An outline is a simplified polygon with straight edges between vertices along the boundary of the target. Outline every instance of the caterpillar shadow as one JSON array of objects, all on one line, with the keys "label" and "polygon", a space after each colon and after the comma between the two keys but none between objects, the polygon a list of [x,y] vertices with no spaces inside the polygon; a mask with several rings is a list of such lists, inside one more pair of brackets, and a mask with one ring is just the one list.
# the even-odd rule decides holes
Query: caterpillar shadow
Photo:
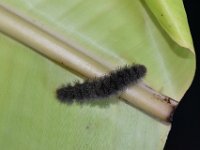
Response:
[{"label": "caterpillar shadow", "polygon": [[71,105],[75,103],[76,104],[81,106],[82,107],[86,106],[95,107],[103,108],[107,108],[111,105],[117,104],[119,101],[118,97],[116,96],[111,96],[106,98],[102,98],[96,99],[98,98],[88,100],[83,102],[77,102],[77,101],[70,103],[62,103],[64,104]]}]

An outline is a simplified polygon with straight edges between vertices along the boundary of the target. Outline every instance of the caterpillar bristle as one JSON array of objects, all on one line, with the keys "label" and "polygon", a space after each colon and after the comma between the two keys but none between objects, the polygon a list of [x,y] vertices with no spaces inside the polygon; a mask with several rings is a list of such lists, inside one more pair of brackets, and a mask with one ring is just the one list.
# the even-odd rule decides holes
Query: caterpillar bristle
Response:
[{"label": "caterpillar bristle", "polygon": [[140,79],[144,77],[147,71],[146,67],[143,65],[138,64],[134,64],[130,66],[127,65],[122,68],[112,71],[108,74],[105,75],[101,77],[96,77],[93,79],[87,79],[85,82],[81,83],[79,81],[75,81],[73,86],[70,84],[61,88],[57,89],[57,98],[62,102],[72,103],[75,101],[81,103],[82,103],[89,100],[97,98],[103,98],[116,94],[121,91],[122,91],[128,86],[132,84],[136,84]]}]

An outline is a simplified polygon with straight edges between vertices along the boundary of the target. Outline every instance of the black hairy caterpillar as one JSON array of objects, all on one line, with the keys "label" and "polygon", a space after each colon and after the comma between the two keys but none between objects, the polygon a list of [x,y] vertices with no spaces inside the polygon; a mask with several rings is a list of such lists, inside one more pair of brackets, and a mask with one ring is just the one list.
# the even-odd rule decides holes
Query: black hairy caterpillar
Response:
[{"label": "black hairy caterpillar", "polygon": [[101,77],[97,77],[93,79],[89,79],[82,83],[76,82],[72,87],[71,83],[66,86],[60,88],[56,90],[57,96],[57,98],[62,102],[70,103],[74,102],[74,100],[81,103],[91,99],[98,98],[103,98],[116,94],[120,91],[124,90],[127,86],[137,83],[138,80],[144,77],[147,71],[145,66],[143,65],[138,64],[134,64],[130,66],[126,66],[117,70],[112,71],[108,74]]}]

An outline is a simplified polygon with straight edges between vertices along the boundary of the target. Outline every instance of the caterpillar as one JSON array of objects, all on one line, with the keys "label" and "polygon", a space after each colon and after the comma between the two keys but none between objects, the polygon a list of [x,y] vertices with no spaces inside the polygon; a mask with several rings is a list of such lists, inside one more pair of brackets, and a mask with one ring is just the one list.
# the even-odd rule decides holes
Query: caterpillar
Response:
[{"label": "caterpillar", "polygon": [[127,64],[125,67],[114,70],[109,73],[105,75],[100,77],[96,77],[93,79],[88,79],[82,83],[78,81],[76,81],[74,85],[69,84],[60,88],[58,88],[56,92],[58,100],[62,102],[69,103],[73,103],[74,101],[82,103],[89,100],[97,98],[105,98],[118,93],[119,92],[124,90],[127,86],[135,84],[142,78],[146,75],[147,70],[145,66],[143,65],[138,64],[134,64],[129,66]]}]

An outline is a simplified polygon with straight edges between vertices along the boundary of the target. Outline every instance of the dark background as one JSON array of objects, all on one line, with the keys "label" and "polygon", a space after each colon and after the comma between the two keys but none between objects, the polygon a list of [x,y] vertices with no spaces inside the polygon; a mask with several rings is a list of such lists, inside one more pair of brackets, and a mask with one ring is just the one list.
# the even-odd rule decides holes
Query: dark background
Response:
[{"label": "dark background", "polygon": [[165,150],[200,150],[200,76],[199,72],[200,68],[200,52],[199,54],[200,48],[200,4],[199,6],[200,1],[196,0],[183,0],[186,11],[188,18],[190,28],[192,35],[196,53],[197,66],[194,80],[190,88],[185,95],[181,101],[175,113],[173,118],[172,127],[165,145]]}]

